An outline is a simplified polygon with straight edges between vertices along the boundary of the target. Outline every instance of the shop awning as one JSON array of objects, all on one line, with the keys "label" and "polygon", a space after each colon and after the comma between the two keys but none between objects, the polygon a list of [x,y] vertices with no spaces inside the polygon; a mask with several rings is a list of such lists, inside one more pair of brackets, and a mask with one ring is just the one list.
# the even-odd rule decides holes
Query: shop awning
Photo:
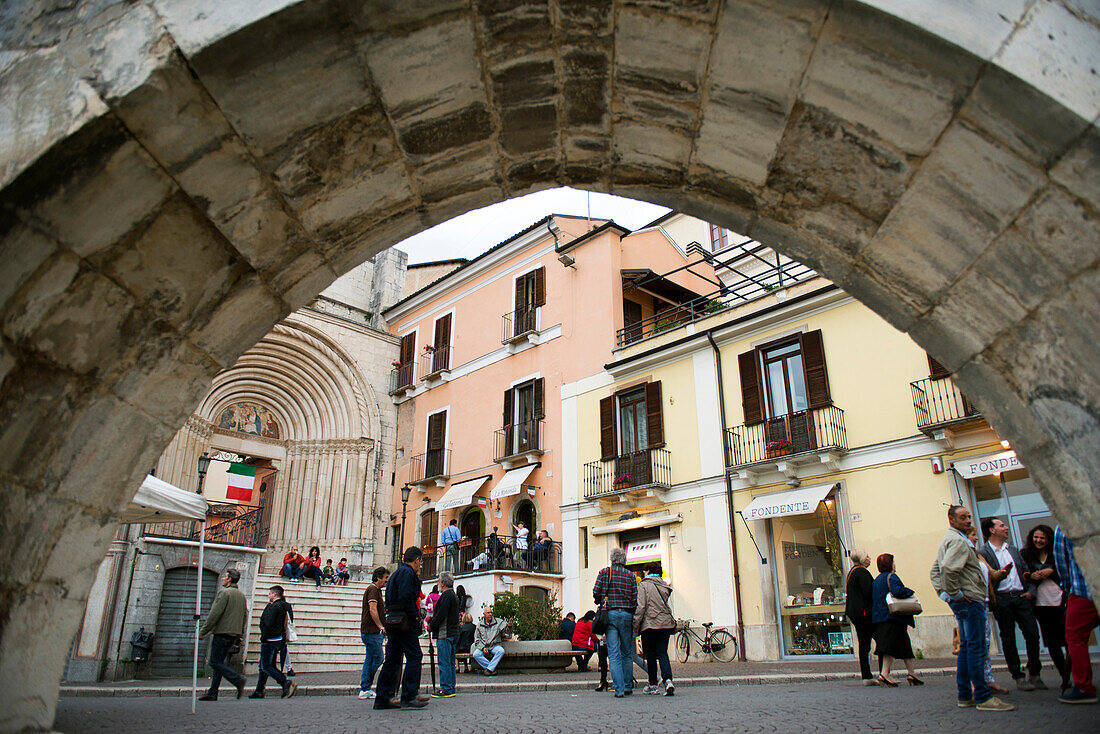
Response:
[{"label": "shop awning", "polygon": [[436,509],[442,511],[466,506],[471,504],[473,497],[490,477],[484,476],[460,482],[453,484],[437,503]]},{"label": "shop awning", "polygon": [[661,561],[660,543],[659,539],[646,540],[629,543],[626,549],[626,560],[627,564],[655,561]]},{"label": "shop awning", "polygon": [[590,533],[594,536],[646,528],[657,527],[668,524],[679,523],[683,520],[682,514],[678,513],[674,515],[664,512],[659,514],[645,515],[632,519],[602,526],[591,528]]},{"label": "shop awning", "polygon": [[999,453],[958,459],[952,463],[952,468],[963,478],[970,479],[974,477],[990,475],[1006,471],[1017,470],[1025,468],[1018,460],[1014,451],[1009,450]]},{"label": "shop awning", "polygon": [[522,467],[512,469],[506,472],[499,483],[491,490],[490,499],[499,499],[514,495],[519,494],[521,490],[521,486],[535,468],[536,464],[529,464]]},{"label": "shop awning", "polygon": [[134,498],[125,511],[120,521],[122,524],[175,522],[206,519],[208,505],[203,496],[177,487],[150,475],[145,478]]},{"label": "shop awning", "polygon": [[787,491],[756,496],[745,509],[738,512],[746,520],[759,520],[794,515],[814,513],[820,503],[837,484],[830,483]]}]

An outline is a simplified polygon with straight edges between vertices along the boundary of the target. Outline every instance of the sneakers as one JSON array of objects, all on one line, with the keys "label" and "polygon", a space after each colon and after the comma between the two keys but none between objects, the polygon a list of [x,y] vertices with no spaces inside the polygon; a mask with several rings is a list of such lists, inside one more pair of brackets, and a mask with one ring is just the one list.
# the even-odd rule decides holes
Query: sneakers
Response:
[{"label": "sneakers", "polygon": [[1097,703],[1098,698],[1096,693],[1088,694],[1075,686],[1057,698],[1059,702],[1071,704],[1086,704]]},{"label": "sneakers", "polygon": [[1015,706],[1007,703],[995,697],[990,697],[990,698],[976,705],[977,710],[982,711],[1010,711],[1015,710]]},{"label": "sneakers", "polygon": [[974,699],[971,698],[969,699],[958,700],[957,705],[960,708],[971,708],[976,706]]},{"label": "sneakers", "polygon": [[659,690],[658,685],[647,685],[642,689],[642,693],[646,695],[654,695],[658,694]]},{"label": "sneakers", "polygon": [[293,668],[288,668],[285,674],[288,677],[295,677],[296,674]]},{"label": "sneakers", "polygon": [[447,693],[440,691],[431,694],[431,698],[451,698],[456,696],[455,692],[451,692]]},{"label": "sneakers", "polygon": [[675,687],[674,686],[673,681],[669,679],[664,681],[664,686],[665,690],[663,695],[668,696],[674,696]]},{"label": "sneakers", "polygon": [[365,700],[374,699],[376,696],[373,690],[362,690],[358,692],[358,698],[361,700]]},{"label": "sneakers", "polygon": [[1035,690],[1048,690],[1048,686],[1044,683],[1039,675],[1029,676],[1029,681]]},{"label": "sneakers", "polygon": [[1019,690],[1024,691],[1032,691],[1036,689],[1032,682],[1022,676],[1015,679],[1016,685]]}]

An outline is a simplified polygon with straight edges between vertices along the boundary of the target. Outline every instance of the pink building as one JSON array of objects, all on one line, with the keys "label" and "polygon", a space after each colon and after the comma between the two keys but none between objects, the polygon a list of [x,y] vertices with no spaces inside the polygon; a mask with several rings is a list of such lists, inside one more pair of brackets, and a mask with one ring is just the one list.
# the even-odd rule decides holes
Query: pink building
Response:
[{"label": "pink building", "polygon": [[[455,262],[443,275],[383,312],[392,333],[402,339],[401,355],[394,367],[389,391],[398,405],[397,455],[393,508],[402,508],[402,487],[409,486],[404,519],[403,546],[419,545],[426,551],[424,581],[453,568],[478,609],[497,592],[510,591],[537,598],[550,594],[561,600],[563,539],[568,553],[577,553],[577,538],[561,538],[561,479],[565,471],[575,471],[575,457],[563,455],[562,436],[573,428],[562,425],[561,385],[601,374],[617,346],[660,324],[652,318],[708,291],[706,265],[654,278],[687,265],[690,258],[656,226],[632,234],[614,223],[552,214],[468,262]],[[402,543],[402,514],[394,514],[387,538],[395,561]],[[461,538],[456,547],[443,545],[444,529],[456,520]],[[546,532],[551,542],[536,546],[538,533]]]}]

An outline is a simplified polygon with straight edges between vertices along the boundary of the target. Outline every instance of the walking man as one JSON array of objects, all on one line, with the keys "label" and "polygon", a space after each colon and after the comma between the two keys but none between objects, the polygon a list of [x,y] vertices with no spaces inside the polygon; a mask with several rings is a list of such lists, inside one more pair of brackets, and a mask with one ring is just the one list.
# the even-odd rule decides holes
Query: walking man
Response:
[{"label": "walking man", "polygon": [[383,652],[385,604],[381,590],[386,586],[390,573],[386,567],[380,566],[372,573],[372,583],[368,585],[364,594],[361,621],[361,638],[366,650],[361,675],[360,689],[358,696],[360,700],[374,699],[376,694],[371,689],[375,674],[383,660]]},{"label": "walking man", "polygon": [[275,585],[269,588],[268,597],[269,601],[260,617],[260,636],[261,646],[259,662],[259,672],[256,688],[249,699],[265,698],[264,687],[269,676],[282,687],[282,698],[290,698],[296,690],[297,685],[286,678],[276,667],[275,660],[284,645],[287,621],[294,619],[291,605],[285,601],[283,586]]},{"label": "walking man", "polygon": [[636,651],[633,629],[633,618],[637,604],[637,585],[634,574],[626,568],[626,552],[620,548],[614,548],[610,555],[610,565],[599,572],[592,592],[597,605],[605,604],[608,611],[608,626],[606,636],[610,668],[616,699],[633,694],[633,661]]},{"label": "walking man", "polygon": [[492,607],[485,607],[483,611],[483,618],[476,627],[473,649],[471,656],[483,669],[483,674],[487,676],[495,675],[496,669],[505,653],[502,642],[510,636],[514,620],[494,619]]},{"label": "walking man", "polygon": [[1089,633],[1100,624],[1097,608],[1080,568],[1075,559],[1074,544],[1064,533],[1059,525],[1055,528],[1053,550],[1054,563],[1063,588],[1068,596],[1066,611],[1066,641],[1074,687],[1060,696],[1059,701],[1065,703],[1097,703],[1097,687],[1092,681],[1092,670],[1089,652]]},{"label": "walking man", "polygon": [[456,519],[452,519],[449,524],[442,532],[442,542],[445,548],[445,570],[454,573],[458,571],[459,542],[461,538]]},{"label": "walking man", "polygon": [[[1008,570],[1007,576],[995,587],[995,599],[993,610],[1000,636],[1002,649],[1009,671],[1016,683],[1018,689],[1026,691],[1047,689],[1040,676],[1040,638],[1032,601],[1034,594],[1024,575],[1028,568],[1017,548],[1009,542],[1010,528],[998,518],[986,518],[980,523],[985,543],[980,551],[992,570]],[[1025,678],[1020,666],[1015,630],[1018,624],[1024,637],[1027,654],[1027,666],[1029,677]]]},{"label": "walking man", "polygon": [[[406,548],[403,555],[403,562],[391,575],[386,586],[386,598],[387,606],[383,620],[386,630],[387,641],[385,658],[376,684],[374,709],[424,708],[428,702],[420,700],[418,692],[420,684],[422,657],[418,633],[420,626],[418,602],[421,595],[421,581],[419,575],[424,555],[419,547]],[[404,659],[404,671],[399,702],[390,701],[397,689],[397,678]]]},{"label": "walking man", "polygon": [[209,664],[212,671],[211,684],[207,693],[198,699],[204,701],[216,701],[221,680],[223,676],[237,688],[237,698],[242,698],[247,680],[224,663],[230,650],[244,634],[247,621],[247,606],[245,597],[237,585],[241,573],[235,569],[227,569],[220,579],[223,588],[218,592],[211,607],[206,621],[199,630],[199,640],[208,634],[213,634],[209,660]]},{"label": "walking man", "polygon": [[960,640],[957,662],[957,705],[961,708],[976,707],[985,711],[1010,711],[1016,708],[993,696],[985,680],[984,669],[987,652],[985,642],[987,613],[984,601],[987,586],[977,553],[966,536],[972,527],[972,514],[964,506],[952,505],[948,511],[949,529],[941,543],[930,574],[933,587],[942,599],[949,604],[956,618]]},{"label": "walking man", "polygon": [[429,625],[430,632],[437,641],[438,665],[440,677],[440,689],[431,696],[441,698],[453,697],[456,693],[455,686],[456,678],[455,655],[457,640],[459,632],[459,614],[457,597],[453,589],[453,575],[447,571],[439,575],[440,596],[436,603],[433,615]]}]

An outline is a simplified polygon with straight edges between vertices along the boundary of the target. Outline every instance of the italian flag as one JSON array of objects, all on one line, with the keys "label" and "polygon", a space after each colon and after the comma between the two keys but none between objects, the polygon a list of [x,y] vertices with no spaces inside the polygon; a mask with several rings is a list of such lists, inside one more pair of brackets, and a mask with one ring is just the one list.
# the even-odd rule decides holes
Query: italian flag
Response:
[{"label": "italian flag", "polygon": [[477,500],[478,507],[483,509],[487,507],[487,499],[483,497],[478,497]]},{"label": "italian flag", "polygon": [[232,463],[228,471],[227,499],[250,502],[255,481],[256,467],[251,465]]},{"label": "italian flag", "polygon": [[531,485],[527,485],[527,491],[530,497],[535,497],[536,493],[536,487]]}]

